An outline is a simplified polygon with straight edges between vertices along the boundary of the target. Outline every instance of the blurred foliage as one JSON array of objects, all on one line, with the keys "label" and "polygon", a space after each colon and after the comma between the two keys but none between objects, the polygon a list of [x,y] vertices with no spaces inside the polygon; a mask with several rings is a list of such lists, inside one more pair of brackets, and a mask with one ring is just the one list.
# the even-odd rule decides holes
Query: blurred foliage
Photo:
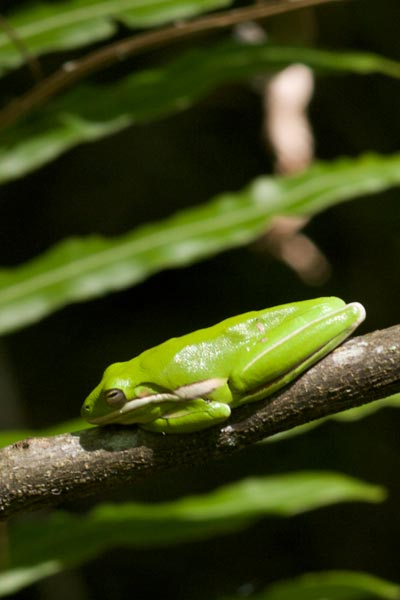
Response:
[{"label": "blurred foliage", "polygon": [[[1,227],[0,318],[3,336],[0,347],[0,396],[4,444],[34,432],[48,435],[83,426],[76,418],[82,399],[108,363],[129,358],[150,345],[244,311],[320,295],[336,295],[365,304],[368,318],[361,332],[399,323],[398,255],[400,251],[399,152],[400,124],[394,109],[400,102],[397,0],[353,0],[283,15],[261,23],[268,37],[254,45],[244,43],[240,30],[213,32],[118,61],[53,98],[11,127],[0,131]],[[158,475],[132,489],[121,489],[49,514],[27,515],[10,524],[9,534],[0,535],[0,554],[8,568],[0,575],[0,592],[4,595],[38,582],[15,597],[53,598],[77,589],[81,598],[189,598],[342,598],[398,598],[398,536],[399,469],[398,396],[343,415],[346,427],[336,418],[282,436],[279,444],[259,444],[215,464]],[[31,89],[34,77],[44,77],[102,47],[185,18],[244,4],[221,0],[151,0],[12,2],[3,2],[4,25],[0,34],[1,96],[3,105]],[[318,161],[305,172],[288,177],[274,174],[274,152],[265,136],[263,91],[274,72],[301,60],[315,72],[315,90],[309,112]],[[316,289],[299,278],[296,272],[267,253],[264,234],[272,217],[281,214],[314,216],[303,230],[330,262],[331,276]],[[64,570],[92,558],[76,575]],[[390,494],[381,507],[366,502],[383,500],[382,487]],[[57,261],[58,285],[50,287]]]},{"label": "blurred foliage", "polygon": [[189,209],[158,223],[148,224],[117,238],[106,239],[93,235],[84,239],[67,239],[40,257],[17,268],[0,271],[0,333],[7,333],[32,322],[69,303],[88,299],[129,286],[160,270],[175,266],[183,266],[231,247],[242,245],[259,237],[267,228],[274,218],[283,215],[308,217],[332,205],[366,192],[372,192],[400,183],[400,154],[389,157],[367,156],[358,159],[316,164],[307,171],[291,177],[259,177],[243,190],[236,193],[224,194],[198,207]]},{"label": "blurred foliage", "polygon": [[261,73],[272,72],[299,61],[321,71],[337,73],[346,72],[361,74],[379,73],[400,79],[400,63],[367,53],[334,53],[308,48],[282,47],[265,44],[245,45],[234,40],[188,51],[174,60],[155,68],[140,70],[115,82],[101,85],[82,85],[58,98],[52,100],[43,110],[7,129],[0,140],[0,183],[7,182],[41,166],[79,143],[96,140],[121,130],[134,123],[145,123],[188,108],[197,100],[219,85]]},{"label": "blurred foliage", "polygon": [[295,579],[289,582],[279,582],[270,586],[262,592],[252,596],[254,600],[293,600],[294,597],[298,600],[337,600],[366,600],[370,598],[380,598],[390,600],[398,599],[400,590],[398,585],[364,573],[336,571],[318,573],[311,573]]},{"label": "blurred foliage", "polygon": [[[113,547],[129,546],[138,547],[169,546],[198,539],[210,538],[245,528],[265,515],[290,516],[339,502],[381,502],[385,492],[380,488],[335,473],[299,472],[294,474],[272,477],[244,479],[238,483],[221,488],[203,496],[183,498],[172,502],[151,504],[128,503],[99,505],[89,513],[79,516],[57,511],[44,520],[19,524],[12,529],[10,537],[10,559],[13,567],[0,576],[0,597],[27,586],[29,572],[30,584],[48,574],[45,566],[52,565],[54,574],[72,566],[77,566]],[[83,545],[78,540],[85,540]]]},{"label": "blurred foliage", "polygon": [[[105,2],[101,0],[65,0],[61,2],[28,2],[22,8],[12,11],[7,18],[7,24],[24,44],[26,51],[37,56],[52,52],[88,45],[92,42],[110,37],[116,32],[119,22],[131,28],[140,28],[156,26],[197,15],[206,11],[231,5],[231,0],[175,0],[164,2],[157,0],[113,0],[113,2]],[[25,57],[20,48],[6,29],[0,32],[0,68],[5,69],[14,68],[24,63]]]}]

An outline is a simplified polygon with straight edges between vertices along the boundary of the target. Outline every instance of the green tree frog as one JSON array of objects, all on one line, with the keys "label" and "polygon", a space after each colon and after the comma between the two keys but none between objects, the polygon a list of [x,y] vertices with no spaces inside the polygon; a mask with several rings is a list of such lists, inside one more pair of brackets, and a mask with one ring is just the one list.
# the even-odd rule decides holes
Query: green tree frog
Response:
[{"label": "green tree frog", "polygon": [[213,326],[171,339],[142,353],[131,360],[110,365],[105,371],[101,381],[84,402],[81,414],[90,423],[101,425],[110,424],[138,424],[145,429],[165,433],[180,433],[197,431],[225,421],[230,415],[233,408],[267,397],[289,383],[341,343],[365,319],[365,309],[357,302],[347,304],[338,298],[328,297],[292,303],[231,317]]}]

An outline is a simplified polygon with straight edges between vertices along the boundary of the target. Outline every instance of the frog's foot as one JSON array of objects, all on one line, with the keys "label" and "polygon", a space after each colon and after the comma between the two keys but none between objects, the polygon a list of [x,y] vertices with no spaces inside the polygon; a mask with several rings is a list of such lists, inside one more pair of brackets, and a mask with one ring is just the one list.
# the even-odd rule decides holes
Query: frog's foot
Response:
[{"label": "frog's foot", "polygon": [[142,428],[150,431],[164,433],[189,433],[211,427],[226,420],[231,415],[231,410],[228,404],[200,399],[195,399],[175,407],[162,416],[149,423],[141,424]]}]

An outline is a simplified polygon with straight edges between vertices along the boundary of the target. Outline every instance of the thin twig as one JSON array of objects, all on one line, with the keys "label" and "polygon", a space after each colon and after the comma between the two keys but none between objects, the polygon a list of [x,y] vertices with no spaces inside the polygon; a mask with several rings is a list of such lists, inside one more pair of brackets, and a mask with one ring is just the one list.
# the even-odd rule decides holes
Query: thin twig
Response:
[{"label": "thin twig", "polygon": [[101,491],[112,486],[133,484],[140,479],[158,471],[185,465],[200,464],[233,452],[267,437],[313,420],[379,399],[400,391],[400,325],[350,340],[323,359],[293,384],[271,398],[236,409],[228,423],[200,432],[183,435],[163,435],[146,432],[133,426],[96,428],[47,438],[33,438],[18,442],[0,451],[0,518],[4,519],[18,513]]},{"label": "thin twig", "polygon": [[63,67],[48,77],[30,91],[15,100],[0,111],[0,128],[4,128],[13,124],[18,120],[43,104],[52,97],[89,75],[122,60],[145,51],[158,47],[202,33],[223,29],[247,20],[255,20],[305,8],[344,0],[275,0],[267,4],[261,3],[232,10],[217,13],[189,21],[176,24],[134,36],[106,46],[87,55],[82,59],[65,63]]},{"label": "thin twig", "polygon": [[31,71],[33,79],[36,83],[42,79],[43,75],[40,63],[37,57],[33,54],[31,52],[16,30],[12,27],[6,18],[0,14],[0,28],[2,28],[5,34],[15,46],[22,56],[25,63],[27,63]]}]

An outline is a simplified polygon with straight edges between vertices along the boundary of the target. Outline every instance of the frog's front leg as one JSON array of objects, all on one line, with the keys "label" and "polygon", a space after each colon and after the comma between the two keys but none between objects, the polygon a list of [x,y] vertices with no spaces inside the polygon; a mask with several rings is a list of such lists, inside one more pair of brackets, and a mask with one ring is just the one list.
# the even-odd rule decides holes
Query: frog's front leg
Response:
[{"label": "frog's front leg", "polygon": [[230,416],[231,412],[229,405],[221,402],[211,401],[200,399],[193,399],[183,403],[178,404],[160,417],[150,422],[141,424],[142,428],[155,432],[164,433],[188,433],[208,428],[225,420]]},{"label": "frog's front leg", "polygon": [[264,331],[261,320],[258,324],[260,335],[253,345],[246,352],[235,367],[229,379],[229,386],[232,393],[234,406],[264,398],[292,381],[303,372],[343,342],[365,318],[365,311],[362,305],[358,303],[346,304],[337,297],[319,302],[303,311],[290,316],[275,327]]}]

